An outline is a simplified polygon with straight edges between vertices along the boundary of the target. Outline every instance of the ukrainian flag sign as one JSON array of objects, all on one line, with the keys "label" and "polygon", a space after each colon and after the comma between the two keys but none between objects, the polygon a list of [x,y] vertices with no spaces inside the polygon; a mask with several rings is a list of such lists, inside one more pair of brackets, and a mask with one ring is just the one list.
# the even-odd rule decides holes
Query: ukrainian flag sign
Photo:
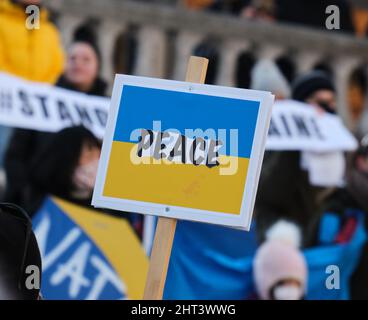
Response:
[{"label": "ukrainian flag sign", "polygon": [[33,225],[42,256],[42,286],[41,291],[44,298],[48,300],[101,300],[124,299],[142,299],[148,267],[148,259],[138,239],[125,219],[110,216],[104,213],[84,208],[56,198],[47,198],[42,206],[33,219]]},{"label": "ukrainian flag sign", "polygon": [[245,229],[249,228],[272,108],[273,98],[272,93],[249,90],[123,75],[117,75],[115,80],[109,115],[92,203],[94,206],[141,213],[224,225]]}]

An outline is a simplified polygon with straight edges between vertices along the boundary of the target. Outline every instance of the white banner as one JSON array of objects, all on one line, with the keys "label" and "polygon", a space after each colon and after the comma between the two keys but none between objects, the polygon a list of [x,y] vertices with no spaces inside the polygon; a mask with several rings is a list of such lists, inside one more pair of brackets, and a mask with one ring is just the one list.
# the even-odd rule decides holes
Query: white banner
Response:
[{"label": "white banner", "polygon": [[[110,98],[92,96],[39,83],[30,82],[4,73],[0,73],[0,125],[54,132],[69,126],[82,124],[88,128],[99,138],[103,138],[110,102]],[[338,116],[319,112],[309,105],[291,100],[277,101],[273,108],[272,117],[266,144],[266,150],[298,150],[318,152],[341,151],[351,151],[357,149],[357,141],[344,125]]]},{"label": "white banner", "polygon": [[12,127],[17,127],[36,130],[53,132],[58,131],[65,127],[82,124],[93,132],[97,137],[102,138],[105,130],[110,100],[104,97],[93,96],[40,83],[29,82],[13,76],[4,73],[0,73],[0,124]]},{"label": "white banner", "polygon": [[266,146],[266,150],[298,150],[318,152],[343,151],[352,151],[356,149],[358,145],[355,138],[343,124],[340,117],[320,111],[310,105],[291,100],[276,101],[273,108]]}]

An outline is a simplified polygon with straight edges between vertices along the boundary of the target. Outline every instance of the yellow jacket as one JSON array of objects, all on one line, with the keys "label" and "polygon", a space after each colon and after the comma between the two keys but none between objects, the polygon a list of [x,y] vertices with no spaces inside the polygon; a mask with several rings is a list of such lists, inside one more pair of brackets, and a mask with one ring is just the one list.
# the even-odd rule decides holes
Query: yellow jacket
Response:
[{"label": "yellow jacket", "polygon": [[64,64],[64,53],[59,38],[58,32],[52,23],[48,21],[48,15],[46,10],[42,8],[40,11],[40,29],[26,29],[26,20],[28,16],[25,12],[25,7],[13,3],[8,0],[0,0],[0,71],[7,72],[30,80],[43,82],[54,83],[58,78],[63,70]]}]

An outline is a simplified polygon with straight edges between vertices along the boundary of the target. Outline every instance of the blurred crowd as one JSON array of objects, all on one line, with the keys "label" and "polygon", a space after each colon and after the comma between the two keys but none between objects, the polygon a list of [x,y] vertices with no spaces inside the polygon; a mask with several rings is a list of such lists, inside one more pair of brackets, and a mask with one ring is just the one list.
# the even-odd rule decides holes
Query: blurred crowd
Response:
[{"label": "blurred crowd", "polygon": [[[316,240],[322,214],[332,212],[339,218],[341,227],[338,236],[331,242],[340,243],[348,242],[357,223],[357,214],[366,216],[368,212],[368,137],[364,131],[355,132],[359,141],[359,148],[355,153],[343,155],[346,166],[343,175],[345,184],[334,187],[315,186],[311,183],[306,169],[302,165],[302,157],[311,156],[301,151],[267,151],[265,157],[259,185],[255,211],[258,238],[261,245],[254,262],[256,288],[255,299],[304,299],[308,267],[300,250],[318,245]],[[86,128],[79,126],[67,128],[57,133],[41,132],[27,129],[0,127],[0,200],[18,205],[31,217],[36,213],[46,196],[50,194],[84,206],[90,205],[102,143]],[[100,76],[101,55],[93,32],[87,27],[80,27],[75,31],[72,44],[67,48],[63,48],[57,28],[49,19],[47,11],[42,5],[40,0],[0,0],[0,72],[6,72],[30,80],[48,83],[60,87],[92,95],[103,96],[107,94],[107,84]],[[332,73],[322,65],[307,73],[296,76],[287,60],[272,61],[268,60],[255,61],[252,55],[241,56],[237,78],[238,87],[272,91],[278,100],[292,99],[306,103],[320,112],[337,115],[336,99],[337,94]],[[367,31],[367,14],[349,6],[348,1],[302,0],[241,0],[227,1],[205,0],[187,0],[183,3],[191,9],[227,12],[253,19],[292,22],[324,28],[325,8],[331,1],[340,7],[342,30],[364,36]],[[351,280],[351,293],[353,298],[368,298],[368,245],[362,251],[360,262]],[[194,48],[193,54],[209,57],[211,61],[206,83],[214,83],[217,54],[210,41],[205,41]],[[25,27],[25,6],[31,4],[41,5],[41,17],[42,29],[29,31]],[[141,216],[131,213],[127,216],[138,235],[142,236],[143,220]],[[364,74],[358,74],[354,83],[358,96],[365,94],[366,80]]]},{"label": "blurred crowd", "polygon": [[257,20],[261,20],[270,22],[295,23],[318,28],[325,28],[326,14],[326,8],[330,5],[336,5],[340,10],[340,19],[341,31],[350,32],[354,32],[361,36],[367,35],[367,20],[368,16],[366,11],[353,6],[350,1],[344,0],[337,0],[333,1],[329,0],[301,0],[297,1],[289,0],[184,0],[184,5],[190,9],[199,10],[205,10],[222,13],[226,13]]}]

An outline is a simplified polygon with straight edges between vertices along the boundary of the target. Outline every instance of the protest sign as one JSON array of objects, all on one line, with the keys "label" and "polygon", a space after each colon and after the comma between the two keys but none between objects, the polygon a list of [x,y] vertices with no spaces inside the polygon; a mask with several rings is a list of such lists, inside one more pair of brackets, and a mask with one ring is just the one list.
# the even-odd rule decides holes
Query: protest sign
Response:
[{"label": "protest sign", "polygon": [[265,140],[272,108],[273,97],[270,93],[257,91],[166,80],[120,75],[116,75],[106,133],[104,139],[92,204],[97,207],[101,207],[180,219],[211,223],[246,229],[249,228],[263,155]]},{"label": "protest sign", "polygon": [[34,229],[41,253],[43,262],[42,279],[42,293],[45,299],[59,299],[64,300],[75,299],[79,300],[128,299],[142,299],[143,292],[148,266],[148,260],[135,234],[126,220],[110,216],[106,214],[77,206],[65,201],[54,198],[48,198],[33,219]]},{"label": "protest sign", "polygon": [[65,127],[76,125],[83,125],[89,129],[98,137],[102,138],[104,133],[108,114],[109,99],[104,97],[93,96],[40,83],[27,81],[4,73],[0,73],[0,124],[5,126],[16,127],[41,131],[54,132],[58,131]]},{"label": "protest sign", "polygon": [[144,299],[162,299],[177,219],[190,220],[218,224],[249,230],[263,155],[274,95],[267,92],[203,85],[209,60],[199,57],[190,57],[185,82],[117,75],[115,80],[107,127],[102,149],[92,203],[95,206],[160,216],[158,220],[144,295]]}]

